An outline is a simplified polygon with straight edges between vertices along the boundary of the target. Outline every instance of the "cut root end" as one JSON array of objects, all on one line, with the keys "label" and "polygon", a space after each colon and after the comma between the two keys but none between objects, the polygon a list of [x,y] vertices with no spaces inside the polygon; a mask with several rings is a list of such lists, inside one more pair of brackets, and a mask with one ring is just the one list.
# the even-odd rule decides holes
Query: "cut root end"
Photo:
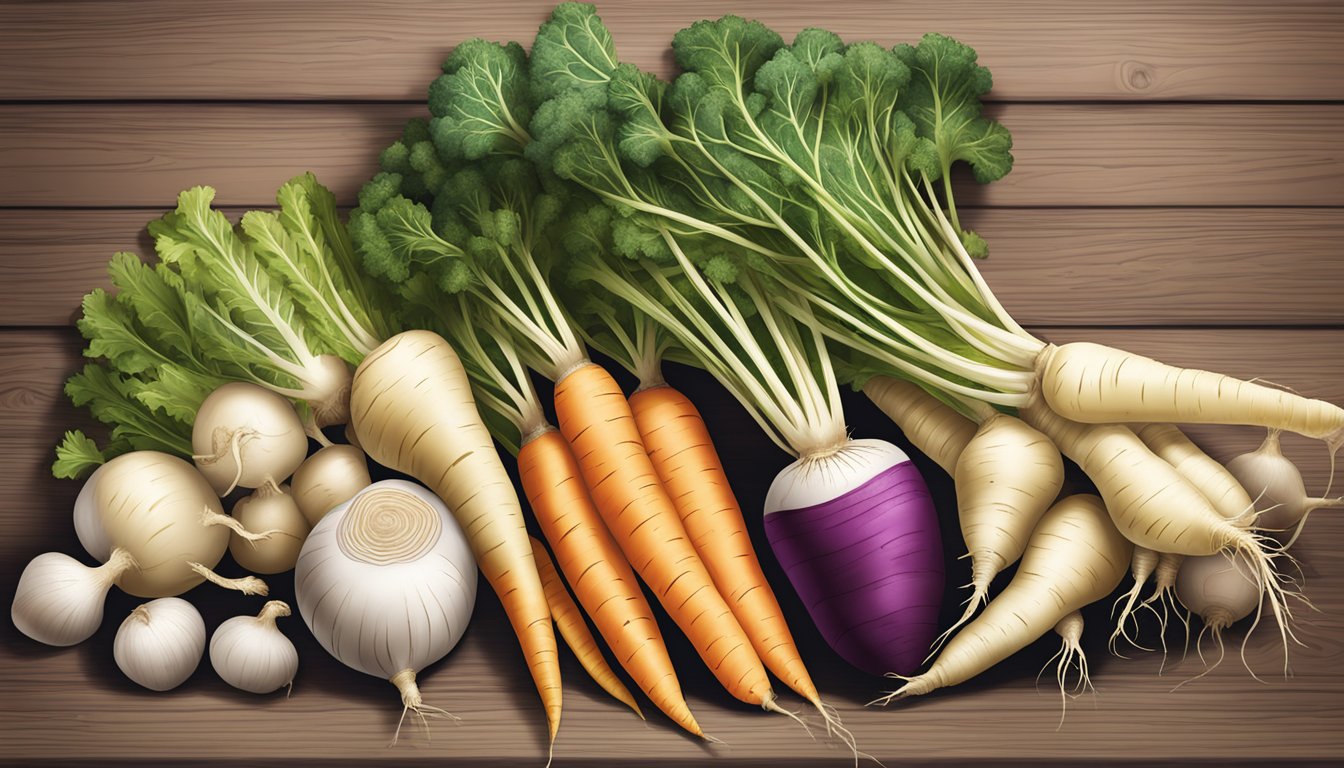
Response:
[{"label": "cut root end", "polygon": [[392,747],[397,744],[402,725],[408,712],[418,717],[425,729],[426,739],[430,740],[429,717],[446,718],[459,723],[461,718],[440,708],[425,704],[420,691],[415,681],[416,675],[415,670],[405,669],[394,675],[389,681],[398,688],[403,705],[403,710],[392,739],[388,746]]}]

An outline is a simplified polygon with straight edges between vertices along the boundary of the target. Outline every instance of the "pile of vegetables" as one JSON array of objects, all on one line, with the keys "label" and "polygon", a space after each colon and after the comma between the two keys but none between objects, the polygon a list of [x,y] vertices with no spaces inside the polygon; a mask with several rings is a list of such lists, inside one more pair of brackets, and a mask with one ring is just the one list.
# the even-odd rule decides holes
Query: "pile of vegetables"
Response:
[{"label": "pile of vegetables", "polygon": [[[643,717],[641,706],[599,646],[598,636],[633,685],[680,729],[710,739],[687,704],[663,631],[680,631],[730,697],[794,719],[769,675],[802,698],[857,756],[858,746],[811,676],[750,539],[750,525],[697,407],[663,377],[667,360],[708,371],[790,458],[755,508],[773,555],[828,646],[856,669],[902,681],[881,703],[965,682],[1052,631],[1060,636],[1059,683],[1074,665],[1087,685],[1081,608],[1108,600],[1130,574],[1110,638],[1136,644],[1137,610],[1196,615],[1212,635],[1267,607],[1287,649],[1295,590],[1280,565],[1310,511],[1344,501],[1309,497],[1297,469],[1277,450],[1282,429],[1344,446],[1344,409],[1290,393],[1089,343],[1054,345],[1033,336],[1007,313],[975,266],[989,245],[962,225],[954,199],[954,165],[987,184],[1012,169],[1009,131],[980,112],[992,79],[968,46],[936,33],[889,49],[806,28],[790,43],[763,25],[731,16],[692,24],[671,42],[682,73],[668,83],[623,62],[592,5],[562,3],[529,47],[473,39],[457,45],[429,89],[428,112],[385,149],[346,226],[330,193],[308,174],[280,188],[277,212],[249,211],[236,227],[214,208],[208,187],[184,191],[175,210],[151,225],[159,261],[117,253],[109,266],[116,292],[89,293],[80,323],[92,361],[67,384],[69,397],[111,428],[103,446],[75,431],[57,448],[56,476],[88,476],[74,511],[75,532],[97,568],[56,552],[38,556],[23,572],[11,614],[23,633],[52,646],[79,643],[96,631],[110,587],[153,599],[124,621],[113,654],[136,683],[162,691],[186,681],[205,652],[205,625],[182,595],[204,581],[264,596],[263,581],[215,573],[226,551],[248,572],[294,575],[299,614],[320,645],[343,664],[396,685],[406,713],[448,715],[423,701],[416,677],[459,643],[474,608],[477,567],[501,600],[541,699],[552,745],[561,722],[557,629],[599,687]],[[958,520],[973,579],[963,615],[939,626],[946,582],[938,512],[908,454],[845,420],[842,387],[863,391],[955,483]],[[291,608],[275,600],[218,627],[209,643],[212,665],[231,686],[261,694],[293,683],[298,656],[275,622]],[[1223,466],[1193,444],[1174,423],[1256,424],[1271,430],[1263,447]],[[1062,496],[1067,456],[1097,491]],[[596,350],[639,380],[629,395],[589,353]],[[498,448],[516,459],[525,511]],[[374,481],[388,469],[414,479]]]}]

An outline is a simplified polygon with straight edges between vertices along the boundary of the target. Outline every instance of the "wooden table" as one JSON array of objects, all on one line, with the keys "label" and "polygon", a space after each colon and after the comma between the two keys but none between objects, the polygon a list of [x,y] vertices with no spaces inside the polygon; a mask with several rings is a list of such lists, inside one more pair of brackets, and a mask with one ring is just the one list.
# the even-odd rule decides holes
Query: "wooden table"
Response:
[{"label": "wooden table", "polygon": [[[768,21],[786,36],[811,23],[886,44],[938,30],[973,44],[996,77],[991,112],[1014,132],[1017,167],[1003,182],[962,194],[967,218],[993,245],[986,276],[1015,316],[1052,340],[1097,339],[1179,363],[1274,380],[1310,395],[1344,403],[1344,149],[1344,5],[1334,2],[1051,3],[1030,0],[789,3],[737,0],[731,10]],[[403,119],[422,112],[425,87],[454,43],[472,35],[529,40],[549,5],[518,0],[453,5],[425,0],[283,3],[248,0],[219,4],[92,2],[0,2],[0,466],[0,592],[8,602],[24,563],[41,551],[79,552],[68,513],[78,485],[50,478],[51,448],[64,428],[88,425],[61,395],[62,380],[78,367],[81,342],[72,326],[81,294],[104,283],[103,265],[115,250],[151,250],[142,228],[190,184],[213,184],[228,207],[264,206],[288,177],[312,169],[348,203]],[[1170,690],[1204,668],[1198,659],[1148,653],[1108,656],[1106,608],[1089,611],[1086,642],[1099,694],[1062,705],[1049,677],[1033,680],[1055,645],[1047,638],[969,685],[880,709],[862,705],[888,685],[852,671],[826,650],[761,542],[761,550],[817,681],[868,751],[887,762],[935,763],[1328,762],[1344,758],[1344,519],[1325,511],[1297,550],[1317,612],[1302,611],[1292,677],[1284,680],[1274,631],[1258,631],[1247,641],[1246,658],[1266,682],[1255,682],[1235,655],[1202,680]],[[108,601],[106,626],[91,641],[64,651],[37,645],[0,621],[0,763],[112,763],[541,765],[545,757],[542,713],[495,599],[484,593],[462,646],[422,678],[428,700],[465,718],[385,749],[399,710],[392,687],[341,667],[322,653],[296,617],[287,622],[303,661],[293,696],[251,697],[228,688],[206,668],[172,694],[153,694],[130,685],[111,664],[112,632],[136,601],[118,593]],[[657,717],[644,724],[605,698],[567,656],[564,725],[555,751],[558,765],[844,765],[847,754],[784,720],[738,704],[724,696],[684,642],[671,642],[692,708],[724,747],[700,745]],[[705,376],[679,369],[673,374],[706,412],[745,508],[757,510],[770,477],[786,461]],[[601,7],[626,58],[664,74],[672,70],[667,44],[675,29],[729,7],[700,0],[670,3],[607,2]],[[1258,444],[1258,430],[1200,427],[1191,434],[1224,460]],[[212,627],[228,615],[255,611],[260,601],[202,588],[191,595]],[[848,415],[855,434],[901,440],[891,423],[857,396]],[[1320,444],[1288,441],[1314,492],[1323,490],[1329,467]],[[941,508],[952,515],[950,483],[923,461]],[[289,578],[272,579],[278,596],[289,598]],[[957,555],[954,522],[944,536]]]}]

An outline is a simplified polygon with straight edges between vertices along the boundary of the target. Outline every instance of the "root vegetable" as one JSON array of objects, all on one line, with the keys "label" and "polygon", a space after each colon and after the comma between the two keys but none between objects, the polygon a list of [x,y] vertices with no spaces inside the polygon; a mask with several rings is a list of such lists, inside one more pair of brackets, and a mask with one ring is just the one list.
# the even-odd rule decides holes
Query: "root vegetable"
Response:
[{"label": "root vegetable", "polygon": [[20,577],[11,611],[12,621],[21,632],[34,640],[53,646],[70,646],[86,640],[96,632],[102,620],[105,598],[112,585],[124,574],[135,568],[135,561],[124,549],[112,550],[107,562],[99,567],[91,568],[66,555],[59,553],[46,553],[38,556],[26,566]]},{"label": "root vegetable", "polygon": [[[537,573],[518,497],[478,412],[467,376],[457,355],[444,339],[429,331],[408,331],[395,336],[370,354],[357,369],[351,395],[351,417],[361,445],[375,462],[423,480],[447,504],[462,531],[466,531],[479,568],[501,599],[545,707],[550,738],[558,732],[561,703],[561,687],[556,641],[544,592]],[[474,589],[475,570],[464,567],[470,579]],[[416,701],[407,688],[406,701]]]},{"label": "root vegetable", "polygon": [[109,557],[122,548],[137,566],[122,570],[115,583],[125,591],[138,597],[164,597],[180,595],[205,580],[249,594],[266,594],[266,584],[257,578],[224,579],[213,572],[228,546],[230,531],[247,538],[260,539],[265,537],[248,531],[236,520],[224,514],[218,497],[205,478],[184,460],[153,451],[139,451],[115,457],[98,470],[90,495],[77,504],[77,531],[89,552],[97,556],[106,550]]},{"label": "root vegetable", "polygon": [[293,569],[310,528],[291,493],[289,486],[283,485],[276,488],[263,484],[250,495],[239,500],[232,511],[233,518],[246,529],[253,531],[263,531],[267,538],[260,541],[235,534],[230,535],[229,549],[235,561],[249,571],[264,574],[279,574]]},{"label": "root vegetable", "polygon": [[541,542],[533,538],[531,542],[538,568],[557,629],[585,670],[600,687],[615,699],[628,707],[643,719],[643,714],[629,691],[607,662],[600,647],[590,631],[581,611],[570,594],[545,548]]},{"label": "root vegetable", "polygon": [[300,555],[295,574],[295,592],[301,616],[321,646],[340,662],[356,670],[392,682],[401,693],[404,719],[406,712],[448,714],[424,703],[416,683],[417,673],[445,656],[456,646],[468,624],[475,601],[477,573],[468,540],[441,500],[420,485],[389,479],[370,486],[326,515],[311,532]]},{"label": "root vegetable", "polygon": [[1257,610],[1261,603],[1261,590],[1256,581],[1254,567],[1243,554],[1219,553],[1211,556],[1186,558],[1175,581],[1175,593],[1181,604],[1201,618],[1204,625],[1196,642],[1198,648],[1205,632],[1211,633],[1219,652],[1218,659],[1199,676],[1206,674],[1221,662],[1224,652],[1221,634],[1224,630]]},{"label": "root vegetable", "polygon": [[292,643],[278,628],[275,619],[291,615],[290,607],[282,601],[273,600],[266,603],[257,616],[237,616],[224,621],[212,635],[209,648],[211,663],[217,674],[228,684],[241,690],[257,694],[270,693],[282,687],[292,686],[298,667],[298,654]]},{"label": "root vegetable", "polygon": [[1255,510],[1259,513],[1254,522],[1255,527],[1276,535],[1282,535],[1300,525],[1313,510],[1344,506],[1344,497],[1334,498],[1312,497],[1308,495],[1300,471],[1281,451],[1279,430],[1271,430],[1257,451],[1237,456],[1227,463],[1227,469],[1243,486],[1254,502]]},{"label": "root vegetable", "polygon": [[937,689],[955,685],[976,676],[1048,632],[1069,614],[1108,595],[1122,580],[1132,555],[1132,545],[1117,531],[1100,498],[1092,495],[1075,495],[1064,498],[1047,511],[1033,533],[1013,581],[987,605],[983,612],[950,640],[928,671],[915,677],[901,677],[905,684],[878,702],[884,704],[895,698],[924,694]]},{"label": "root vegetable", "polygon": [[958,458],[954,473],[961,531],[971,559],[973,592],[962,616],[947,633],[964,624],[987,599],[990,585],[995,576],[1020,558],[1037,523],[1057,497],[1063,485],[1064,469],[1060,452],[1048,438],[1016,417],[994,412],[985,419]]},{"label": "root vegetable", "polygon": [[198,610],[186,601],[173,596],[154,600],[136,607],[119,628],[114,641],[113,655],[118,668],[135,683],[154,691],[166,691],[177,687],[187,680],[197,668],[204,652],[206,640],[206,628]]},{"label": "root vegetable", "polygon": [[1095,484],[1118,530],[1133,543],[1158,552],[1191,556],[1211,555],[1227,549],[1243,552],[1256,567],[1257,580],[1277,621],[1286,650],[1291,633],[1290,615],[1284,603],[1284,594],[1272,562],[1275,555],[1266,548],[1267,539],[1224,519],[1206,498],[1165,461],[1153,454],[1129,428],[1117,425],[1087,425],[1064,419],[1037,400],[1020,411],[1025,419],[1050,437],[1065,455],[1077,463]]},{"label": "root vegetable", "polygon": [[291,404],[275,393],[253,384],[242,382],[232,382],[215,389],[200,406],[193,426],[192,441],[196,466],[219,495],[227,495],[236,487],[257,488],[266,483],[275,485],[287,479],[304,460],[307,453],[308,441],[303,425]]},{"label": "root vegetable", "polygon": [[1287,391],[1244,381],[1217,373],[1168,365],[1142,356],[1093,343],[1078,342],[1059,346],[1047,345],[1036,360],[1042,395],[1051,408],[1064,418],[1083,423],[1110,423],[1131,422],[1247,424],[1283,429],[1326,441],[1334,453],[1344,442],[1344,410],[1327,402],[1306,398]]},{"label": "root vegetable", "polygon": [[802,457],[777,474],[765,499],[765,530],[776,556],[828,644],[851,665],[875,674],[911,672],[921,664],[935,635],[944,582],[942,551],[935,511],[922,478],[902,450],[881,440],[861,439],[846,442],[830,451]]},{"label": "root vegetable", "polygon": [[300,464],[290,481],[291,493],[310,528],[334,507],[348,500],[372,482],[370,476],[366,457],[362,450],[352,445],[330,445],[319,450]]}]

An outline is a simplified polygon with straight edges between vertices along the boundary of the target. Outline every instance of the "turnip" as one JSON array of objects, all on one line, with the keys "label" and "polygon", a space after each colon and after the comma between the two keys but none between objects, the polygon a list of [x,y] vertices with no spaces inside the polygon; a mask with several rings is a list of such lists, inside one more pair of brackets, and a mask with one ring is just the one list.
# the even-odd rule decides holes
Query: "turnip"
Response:
[{"label": "turnip", "polygon": [[131,680],[148,689],[156,691],[170,690],[185,682],[197,668],[205,649],[206,631],[202,617],[190,603],[174,596],[154,600],[136,607],[119,628],[114,641],[113,654],[117,666]]},{"label": "turnip", "polygon": [[863,439],[844,442],[834,450],[800,458],[777,475],[765,498],[765,532],[779,561],[828,644],[852,665],[875,674],[912,671],[920,666],[937,626],[944,576],[936,515],[923,479],[903,451],[885,441]]},{"label": "turnip", "polygon": [[1261,602],[1261,590],[1255,579],[1255,570],[1242,554],[1219,553],[1214,555],[1186,559],[1176,580],[1175,593],[1181,604],[1201,618],[1204,625],[1196,642],[1196,649],[1199,650],[1205,632],[1210,633],[1219,650],[1218,659],[1193,680],[1208,673],[1222,661],[1224,653],[1221,631],[1256,611]]},{"label": "turnip", "polygon": [[959,684],[986,670],[1050,631],[1071,613],[1108,595],[1122,581],[1132,554],[1132,545],[1117,531],[1100,498],[1089,494],[1065,497],[1049,509],[1035,528],[1014,578],[986,607],[982,613],[951,639],[927,672],[911,678],[892,674],[906,684],[877,702],[884,704],[901,697],[924,694],[943,687]]},{"label": "turnip", "polygon": [[211,663],[217,674],[228,684],[240,690],[258,694],[270,693],[284,686],[292,686],[299,662],[297,651],[292,643],[278,628],[276,619],[292,615],[290,607],[281,600],[267,601],[257,616],[236,616],[223,622],[211,636],[209,651]]},{"label": "turnip", "polygon": [[265,535],[252,533],[224,513],[218,497],[203,476],[184,460],[157,452],[141,451],[120,455],[106,463],[89,480],[76,502],[76,528],[86,549],[96,558],[109,563],[118,550],[124,551],[138,565],[120,574],[115,583],[126,592],[141,597],[177,596],[206,580],[250,594],[265,594],[265,583],[253,577],[234,580],[222,578],[211,570],[220,560],[228,546],[230,531],[245,538],[261,540]]},{"label": "turnip", "polygon": [[1313,497],[1308,495],[1300,471],[1281,451],[1279,430],[1272,429],[1256,451],[1234,457],[1227,465],[1227,470],[1239,480],[1254,502],[1256,512],[1255,527],[1281,536],[1294,527],[1299,532],[1307,517],[1314,509],[1344,507],[1344,497],[1335,498]]},{"label": "turnip", "polygon": [[266,483],[276,485],[288,478],[306,457],[308,442],[304,427],[291,404],[275,393],[253,384],[242,382],[231,382],[216,389],[205,399],[197,413],[192,435],[195,464],[219,495],[227,495],[236,487],[257,488]]},{"label": "turnip", "polygon": [[[320,519],[334,507],[348,500],[371,483],[366,457],[362,450],[353,445],[332,445],[321,449],[305,460],[295,471],[290,484],[292,496],[310,527],[315,526]],[[353,429],[349,429],[347,434],[353,434]]]},{"label": "turnip", "polygon": [[235,561],[247,570],[263,574],[276,574],[291,570],[297,561],[302,545],[310,530],[310,526],[302,514],[286,484],[275,489],[264,483],[250,495],[238,501],[232,511],[233,518],[249,530],[264,531],[267,538],[260,541],[235,534],[230,537],[229,549]]}]

